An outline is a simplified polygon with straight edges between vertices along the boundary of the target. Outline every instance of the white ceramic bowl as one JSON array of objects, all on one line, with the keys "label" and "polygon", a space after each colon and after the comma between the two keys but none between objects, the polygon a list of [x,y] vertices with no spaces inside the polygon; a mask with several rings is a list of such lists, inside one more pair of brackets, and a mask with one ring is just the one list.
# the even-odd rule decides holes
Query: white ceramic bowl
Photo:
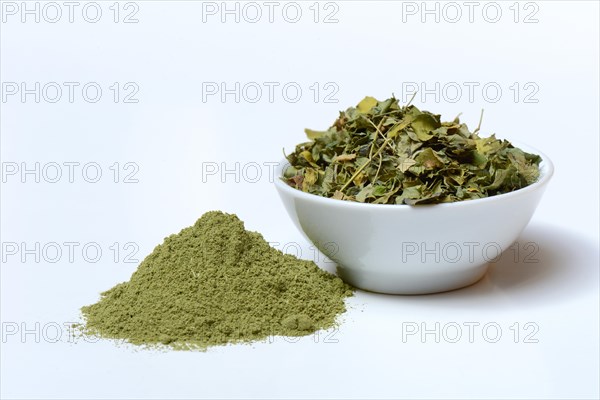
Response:
[{"label": "white ceramic bowl", "polygon": [[490,261],[495,259],[516,240],[531,218],[553,173],[553,166],[548,157],[531,147],[515,143],[522,150],[541,155],[540,178],[536,183],[516,191],[486,198],[459,202],[417,206],[369,204],[327,198],[303,192],[289,186],[279,178],[289,163],[284,159],[277,168],[275,185],[287,211],[294,223],[314,245],[338,265],[338,275],[345,281],[358,288],[376,292],[395,294],[424,294],[452,290],[473,284],[485,275]]}]

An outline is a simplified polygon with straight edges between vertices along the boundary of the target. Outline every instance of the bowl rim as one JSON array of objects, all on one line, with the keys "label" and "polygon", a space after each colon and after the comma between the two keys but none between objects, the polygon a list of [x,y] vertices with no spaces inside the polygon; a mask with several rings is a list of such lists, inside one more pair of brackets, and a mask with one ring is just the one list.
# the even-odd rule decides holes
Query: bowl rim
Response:
[{"label": "bowl rim", "polygon": [[401,209],[408,210],[432,208],[440,209],[447,208],[466,207],[470,204],[474,205],[500,201],[513,197],[522,196],[539,189],[545,186],[553,176],[554,172],[554,165],[547,155],[535,148],[517,141],[509,141],[513,146],[529,153],[533,153],[539,155],[542,159],[539,165],[540,175],[537,181],[520,189],[510,192],[482,198],[457,201],[448,203],[426,204],[417,205],[413,206],[404,204],[382,204],[364,203],[325,197],[301,191],[290,186],[282,180],[284,168],[290,164],[285,157],[280,161],[275,170],[275,185],[278,190],[286,191],[292,195],[314,202],[347,207],[370,209]]}]

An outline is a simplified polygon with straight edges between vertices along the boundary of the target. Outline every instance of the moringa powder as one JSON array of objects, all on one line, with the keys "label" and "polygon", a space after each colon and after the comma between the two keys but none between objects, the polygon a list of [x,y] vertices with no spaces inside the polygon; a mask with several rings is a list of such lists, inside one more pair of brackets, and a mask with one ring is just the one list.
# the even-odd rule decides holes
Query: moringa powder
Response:
[{"label": "moringa powder", "polygon": [[352,289],[335,276],[320,269],[314,262],[299,259],[271,247],[259,233],[247,231],[238,216],[212,211],[203,215],[194,225],[168,237],[143,260],[128,282],[121,283],[102,294],[98,303],[81,308],[85,322],[83,333],[114,339],[122,339],[137,345],[168,345],[180,349],[201,348],[216,345],[265,339],[271,335],[301,336],[334,326],[337,315],[345,311],[345,298],[352,295]]}]

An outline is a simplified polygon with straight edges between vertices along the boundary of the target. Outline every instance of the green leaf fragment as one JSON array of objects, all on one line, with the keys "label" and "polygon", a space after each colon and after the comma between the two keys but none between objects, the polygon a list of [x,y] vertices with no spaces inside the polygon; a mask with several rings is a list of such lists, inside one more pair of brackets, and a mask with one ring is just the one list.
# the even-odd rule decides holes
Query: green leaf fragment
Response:
[{"label": "green leaf fragment", "polygon": [[440,127],[439,120],[436,120],[433,115],[429,114],[420,114],[412,121],[411,125],[419,141],[427,141],[433,137],[432,131]]},{"label": "green leaf fragment", "polygon": [[374,107],[378,104],[378,102],[375,98],[368,96],[367,95],[357,106],[357,110],[361,113],[367,113]]},{"label": "green leaf fragment", "polygon": [[321,138],[329,132],[327,131],[320,131],[312,130],[307,128],[303,131],[305,131],[306,135],[309,139],[313,140]]}]

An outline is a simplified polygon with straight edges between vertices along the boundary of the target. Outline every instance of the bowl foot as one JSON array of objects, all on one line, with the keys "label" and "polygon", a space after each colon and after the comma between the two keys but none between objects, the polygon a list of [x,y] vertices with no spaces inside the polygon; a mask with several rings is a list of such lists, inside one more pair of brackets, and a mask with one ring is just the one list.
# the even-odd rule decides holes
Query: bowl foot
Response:
[{"label": "bowl foot", "polygon": [[371,270],[363,270],[350,269],[338,266],[337,273],[340,278],[351,285],[357,288],[368,291],[387,294],[414,295],[429,294],[449,291],[459,289],[473,284],[480,280],[486,273],[489,265],[487,263],[480,266],[461,271],[457,271],[450,268],[444,274],[439,271],[428,273],[422,273],[411,275],[403,275],[391,273],[377,273]]}]

